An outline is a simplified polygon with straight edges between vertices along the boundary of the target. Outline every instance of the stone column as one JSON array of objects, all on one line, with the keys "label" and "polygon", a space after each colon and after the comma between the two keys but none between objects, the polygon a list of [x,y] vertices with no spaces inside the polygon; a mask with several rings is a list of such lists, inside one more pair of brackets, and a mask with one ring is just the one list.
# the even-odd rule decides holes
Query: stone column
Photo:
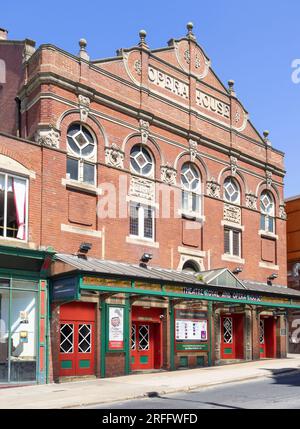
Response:
[{"label": "stone column", "polygon": [[260,358],[260,352],[259,335],[259,331],[260,315],[258,310],[256,307],[252,307],[252,360],[259,360]]},{"label": "stone column", "polygon": [[251,333],[252,329],[251,324],[251,309],[247,306],[245,306],[245,317],[244,330],[245,334],[244,345],[244,356],[245,360],[250,361],[252,360],[252,337]]}]

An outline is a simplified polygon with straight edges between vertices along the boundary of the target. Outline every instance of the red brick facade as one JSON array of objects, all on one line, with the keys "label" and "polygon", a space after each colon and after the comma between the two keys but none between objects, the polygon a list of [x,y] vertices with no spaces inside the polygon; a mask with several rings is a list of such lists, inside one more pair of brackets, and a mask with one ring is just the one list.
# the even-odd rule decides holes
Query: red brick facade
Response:
[{"label": "red brick facade", "polygon": [[[0,88],[0,106],[8,100],[6,110],[0,110],[0,171],[8,158],[12,160],[15,173],[29,178],[28,241],[20,242],[0,239],[0,243],[40,249],[51,247],[58,253],[76,254],[82,241],[93,244],[88,255],[96,258],[137,264],[144,252],[152,254],[151,266],[181,270],[187,261],[195,263],[199,271],[227,267],[232,271],[241,266],[240,279],[265,283],[272,273],[279,275],[272,284],[286,285],[286,223],[283,196],[284,154],[272,147],[266,131],[262,138],[250,121],[247,112],[236,96],[232,81],[226,88],[216,76],[204,51],[197,43],[190,27],[187,36],[170,42],[166,48],[149,50],[142,32],[137,46],[119,51],[116,57],[95,61],[90,61],[83,40],[79,57],[51,45],[42,45],[33,53],[34,43],[0,40],[0,57],[7,61],[7,83]],[[95,185],[79,180],[71,180],[67,173],[67,157],[70,152],[67,136],[73,124],[79,124],[88,130],[96,143],[95,158],[88,164],[95,166]],[[130,202],[152,206],[157,212],[152,241],[131,236],[128,210]],[[201,180],[200,209],[195,217],[181,212],[182,174],[186,165],[194,166]],[[151,156],[154,174],[146,177],[133,172],[130,161],[132,147],[142,144]],[[50,378],[58,380],[59,307],[52,312]],[[273,199],[273,228],[262,228],[260,201],[265,191]],[[125,373],[125,354],[106,354],[106,376]],[[258,318],[251,318],[249,308],[244,323],[252,326],[253,358],[259,358],[258,338],[259,334]],[[224,183],[231,177],[240,192],[239,201],[232,203],[225,199]],[[239,249],[229,255],[225,248],[227,228],[239,234]],[[203,364],[207,365],[207,353],[189,354],[188,366],[195,367],[203,355]],[[170,342],[163,341],[163,368],[170,368]],[[163,309],[166,315],[163,324],[163,335],[168,338],[170,327],[168,311]],[[100,375],[100,346],[97,342],[96,375]],[[218,340],[213,326],[211,342],[215,344]],[[285,354],[284,345],[278,343],[278,353]],[[176,354],[174,365],[180,367],[180,354]],[[162,215],[169,200],[170,215]],[[278,341],[284,342],[286,338],[278,333]],[[100,311],[97,315],[97,325],[100,330]],[[220,317],[212,320],[218,326]],[[216,353],[212,346],[212,362]],[[103,215],[110,208],[110,217]],[[84,159],[78,164],[84,168]],[[251,353],[245,349],[245,357]]]},{"label": "red brick facade", "polygon": [[[247,117],[247,113],[232,91],[222,85],[210,67],[206,56],[191,37],[170,43],[169,47],[154,51],[142,46],[123,51],[116,58],[90,63],[50,45],[42,45],[22,67],[26,79],[19,92],[21,103],[21,140],[15,140],[13,146],[11,138],[2,136],[0,148],[2,155],[7,153],[37,175],[30,181],[29,240],[34,246],[52,246],[56,251],[72,253],[77,252],[79,243],[88,240],[94,245],[90,254],[101,258],[137,262],[142,253],[151,250],[154,265],[177,269],[181,263],[180,257],[197,250],[203,269],[225,266],[234,269],[239,261],[224,261],[223,226],[224,214],[223,181],[234,172],[241,191],[242,262],[243,268],[242,278],[263,281],[275,270],[279,275],[277,282],[282,285],[286,283],[285,220],[281,217],[283,202],[283,154],[272,148],[257,132]],[[141,141],[141,120],[146,122],[148,136],[146,144],[154,159],[155,165],[154,183],[169,191],[180,187],[180,172],[183,164],[193,159],[201,175],[203,202],[202,214],[205,218],[202,229],[195,232],[188,228],[194,224],[180,217],[155,220],[155,241],[159,247],[128,243],[129,219],[118,217],[120,179],[127,182],[125,192],[121,189],[120,198],[126,199],[131,179],[129,160],[132,146]],[[94,133],[97,141],[97,186],[88,190],[83,186],[78,189],[66,182],[66,134],[70,124],[82,121],[84,108],[89,112],[84,124]],[[272,237],[259,237],[260,223],[259,200],[261,193],[265,188],[271,192],[275,200],[276,232]],[[114,185],[117,192],[117,211],[114,219],[102,219],[96,216],[97,203],[101,202],[101,186],[108,183]],[[122,168],[114,168],[105,161],[105,150],[114,144],[125,153]],[[177,171],[175,187],[163,182],[161,168],[167,165]],[[16,124],[9,124],[15,116],[11,108],[1,122],[1,130],[14,135]],[[20,60],[20,46],[0,41],[0,54],[5,57],[14,48]],[[88,97],[88,106],[80,108],[79,94]],[[210,103],[210,109],[197,105],[200,93],[205,95],[202,103]],[[190,147],[191,140],[196,142],[196,154]],[[156,191],[156,202],[162,210],[162,203]],[[12,87],[5,91],[9,97],[16,88]],[[224,115],[219,113],[225,105],[229,112]],[[185,52],[189,52],[190,60],[186,61]],[[218,101],[217,114],[212,110]],[[79,234],[80,228],[85,232],[92,235]],[[211,185],[217,188],[216,192],[211,191]],[[75,226],[77,233],[71,232]]]}]

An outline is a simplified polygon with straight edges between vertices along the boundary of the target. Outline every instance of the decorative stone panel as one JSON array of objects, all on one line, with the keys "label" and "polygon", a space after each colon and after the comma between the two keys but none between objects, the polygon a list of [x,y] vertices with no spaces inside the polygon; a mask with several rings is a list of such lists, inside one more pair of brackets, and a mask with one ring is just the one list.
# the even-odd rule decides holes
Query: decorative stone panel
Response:
[{"label": "decorative stone panel", "polygon": [[189,141],[190,155],[191,162],[194,162],[196,160],[197,154],[197,142],[193,140],[190,139]]},{"label": "decorative stone panel", "polygon": [[112,166],[118,168],[123,168],[124,166],[124,157],[125,157],[124,153],[119,147],[119,146],[114,143],[109,147],[107,145],[105,148],[105,161],[106,165]]},{"label": "decorative stone panel", "polygon": [[175,185],[176,184],[177,170],[167,165],[161,167],[161,181],[167,184],[171,185]]},{"label": "decorative stone panel", "polygon": [[233,223],[241,225],[241,211],[240,207],[238,207],[228,204],[224,204],[224,220]]},{"label": "decorative stone panel", "polygon": [[246,207],[255,210],[257,210],[257,198],[255,194],[250,192],[251,193],[246,194]]},{"label": "decorative stone panel", "polygon": [[51,147],[59,148],[60,134],[60,132],[55,128],[51,125],[47,125],[49,126],[41,126],[37,131],[35,135],[35,141],[40,144],[43,145]]},{"label": "decorative stone panel", "polygon": [[133,176],[131,179],[129,194],[131,197],[135,197],[139,198],[153,202],[155,201],[155,183],[146,179],[135,177]]},{"label": "decorative stone panel", "polygon": [[287,220],[287,214],[285,208],[285,204],[281,204],[279,207],[279,218],[283,220]]},{"label": "decorative stone panel", "polygon": [[211,197],[218,198],[220,199],[221,195],[220,194],[221,189],[220,185],[213,176],[208,182],[207,180],[207,195]]}]

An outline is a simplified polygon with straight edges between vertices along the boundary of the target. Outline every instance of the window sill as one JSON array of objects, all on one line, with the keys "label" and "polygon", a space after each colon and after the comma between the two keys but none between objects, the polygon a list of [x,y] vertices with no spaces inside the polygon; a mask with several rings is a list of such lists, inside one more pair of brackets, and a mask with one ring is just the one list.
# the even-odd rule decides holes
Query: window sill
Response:
[{"label": "window sill", "polygon": [[260,261],[262,262],[259,262],[259,267],[262,268],[278,271],[279,271],[279,266],[269,262]]},{"label": "window sill", "polygon": [[263,237],[272,238],[276,240],[280,239],[279,238],[278,235],[277,235],[274,233],[262,230],[260,230],[259,229],[258,234]]},{"label": "window sill", "polygon": [[237,256],[228,254],[223,254],[221,257],[222,260],[224,261],[231,262],[235,262],[241,264],[245,264],[245,259],[243,259]]},{"label": "window sill", "polygon": [[145,239],[133,236],[127,236],[126,239],[126,243],[138,245],[141,245],[155,248],[159,248],[159,244],[160,243]]},{"label": "window sill", "polygon": [[73,180],[63,178],[62,181],[62,185],[66,187],[67,188],[84,191],[94,195],[102,195],[102,190],[101,188],[97,188],[95,185],[91,185]]},{"label": "window sill", "polygon": [[205,216],[199,215],[199,213],[193,212],[187,212],[182,210],[178,210],[178,215],[187,220],[197,221],[198,222],[205,222],[206,218]]}]

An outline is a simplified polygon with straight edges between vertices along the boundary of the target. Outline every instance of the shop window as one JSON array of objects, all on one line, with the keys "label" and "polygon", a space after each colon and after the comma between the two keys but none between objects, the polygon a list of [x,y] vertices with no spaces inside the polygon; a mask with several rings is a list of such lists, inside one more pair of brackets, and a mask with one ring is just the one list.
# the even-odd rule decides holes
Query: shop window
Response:
[{"label": "shop window", "polygon": [[225,180],[224,185],[224,198],[227,202],[235,204],[240,204],[240,191],[239,186],[235,180],[231,177],[230,177]]},{"label": "shop window", "polygon": [[272,196],[269,192],[266,191],[262,193],[260,200],[261,217],[260,228],[263,231],[271,233],[275,233],[275,207],[274,200]]},{"label": "shop window", "polygon": [[233,256],[241,257],[241,232],[237,230],[229,228],[225,228],[224,231],[224,253]]},{"label": "shop window", "polygon": [[0,237],[8,238],[12,238],[20,240],[26,240],[27,236],[26,228],[27,218],[27,180],[13,175],[0,173]]},{"label": "shop window", "polygon": [[86,127],[80,124],[72,124],[69,128],[67,134],[67,174],[69,179],[80,182],[93,185],[95,184],[95,163],[94,165],[96,154],[96,139]]},{"label": "shop window", "polygon": [[130,235],[136,237],[143,239],[154,240],[154,208],[150,206],[145,206],[141,204],[137,203],[130,203]]},{"label": "shop window", "polygon": [[181,175],[182,199],[182,211],[183,215],[193,216],[198,217],[201,213],[201,197],[200,199],[201,186],[200,175],[197,169],[192,163],[188,162],[182,166]]},{"label": "shop window", "polygon": [[19,279],[17,281],[4,279],[0,279],[0,383],[36,381],[37,332],[37,300],[38,296],[37,287],[37,282]]},{"label": "shop window", "polygon": [[130,163],[131,171],[132,171],[141,175],[149,177],[153,176],[154,170],[154,163],[152,158],[148,150],[144,147],[142,145],[138,144],[138,145],[133,146],[130,153]]}]

